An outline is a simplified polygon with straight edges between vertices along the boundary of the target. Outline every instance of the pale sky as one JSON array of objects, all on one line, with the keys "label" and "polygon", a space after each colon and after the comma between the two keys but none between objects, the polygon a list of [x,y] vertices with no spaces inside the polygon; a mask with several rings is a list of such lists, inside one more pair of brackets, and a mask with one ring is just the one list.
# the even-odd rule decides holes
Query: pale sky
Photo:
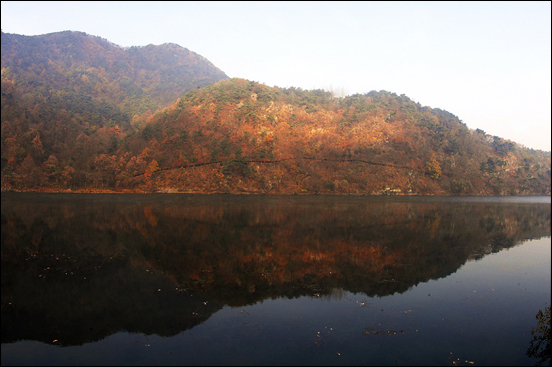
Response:
[{"label": "pale sky", "polygon": [[449,111],[457,116],[472,129],[479,128],[492,135],[496,135],[535,149],[551,151],[551,28],[551,2],[275,2],[23,2],[1,1],[1,27],[4,32],[28,35],[37,35],[67,30],[80,31],[104,38],[120,46],[143,46],[151,44],[175,43],[205,57],[230,77],[244,78],[272,86],[344,91],[346,95],[383,90],[405,95],[422,105]]}]

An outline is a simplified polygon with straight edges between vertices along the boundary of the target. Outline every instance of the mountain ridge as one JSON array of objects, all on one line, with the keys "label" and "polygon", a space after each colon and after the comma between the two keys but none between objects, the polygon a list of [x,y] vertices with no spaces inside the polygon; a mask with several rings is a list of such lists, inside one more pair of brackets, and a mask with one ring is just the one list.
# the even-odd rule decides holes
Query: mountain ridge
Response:
[{"label": "mountain ridge", "polygon": [[100,38],[80,32],[61,32],[42,38],[2,34],[2,190],[178,192],[202,193],[331,194],[550,195],[550,152],[536,151],[478,129],[472,131],[455,115],[442,109],[423,106],[407,97],[381,90],[339,98],[327,91],[272,87],[240,78],[229,78],[205,58],[175,44],[122,48]]},{"label": "mountain ridge", "polygon": [[193,88],[199,88],[228,77],[205,58],[185,48],[172,43],[124,48],[100,37],[89,35],[83,32],[64,31],[38,36],[26,36],[2,33],[2,70],[6,75],[13,74],[20,78],[37,80],[40,86],[48,86],[57,89],[69,88],[83,93],[96,99],[108,99],[130,115],[141,114],[149,109],[153,112],[166,106]]}]

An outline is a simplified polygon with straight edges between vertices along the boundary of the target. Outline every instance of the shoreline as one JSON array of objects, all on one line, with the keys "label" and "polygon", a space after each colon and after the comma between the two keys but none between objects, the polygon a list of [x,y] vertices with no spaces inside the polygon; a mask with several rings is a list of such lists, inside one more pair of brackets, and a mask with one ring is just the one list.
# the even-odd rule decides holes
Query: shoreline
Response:
[{"label": "shoreline", "polygon": [[326,193],[304,192],[280,193],[282,192],[264,192],[260,191],[254,192],[233,192],[215,191],[211,192],[185,191],[180,191],[175,189],[167,188],[154,190],[132,189],[117,189],[119,190],[90,188],[84,189],[58,189],[41,187],[34,189],[24,189],[2,188],[0,192],[5,193],[32,193],[85,194],[183,194],[206,195],[218,195],[222,194],[229,195],[246,195],[279,196],[321,196],[325,195],[332,196],[419,196],[423,197],[428,196],[474,197],[519,197],[542,196],[550,196],[552,195],[540,194],[501,195],[478,194],[460,195],[455,195],[444,193],[430,193],[426,194],[416,193],[387,193],[383,192],[377,193]]}]

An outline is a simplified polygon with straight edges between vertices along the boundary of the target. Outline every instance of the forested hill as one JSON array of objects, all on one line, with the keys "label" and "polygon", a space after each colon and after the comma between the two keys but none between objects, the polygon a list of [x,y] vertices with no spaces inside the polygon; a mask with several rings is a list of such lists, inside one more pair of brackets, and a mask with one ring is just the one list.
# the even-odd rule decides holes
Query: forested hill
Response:
[{"label": "forested hill", "polygon": [[[35,38],[2,34],[2,190],[98,190],[152,192],[315,194],[550,195],[550,152],[536,151],[480,130],[470,130],[458,117],[441,109],[425,107],[405,96],[383,91],[337,98],[327,91],[272,87],[242,79],[230,79],[203,58],[176,45],[123,49],[99,38],[72,31]],[[15,47],[18,43],[37,42],[37,46]],[[170,106],[153,113],[168,100],[175,101]],[[49,36],[60,41],[48,41]]]},{"label": "forested hill", "polygon": [[2,81],[12,81],[25,107],[46,106],[63,109],[99,124],[112,121],[119,124],[135,115],[165,107],[190,90],[206,86],[219,80],[228,78],[224,73],[203,57],[175,44],[151,45],[140,47],[123,48],[101,38],[80,32],[66,31],[38,36],[28,36],[1,33],[1,55]]}]

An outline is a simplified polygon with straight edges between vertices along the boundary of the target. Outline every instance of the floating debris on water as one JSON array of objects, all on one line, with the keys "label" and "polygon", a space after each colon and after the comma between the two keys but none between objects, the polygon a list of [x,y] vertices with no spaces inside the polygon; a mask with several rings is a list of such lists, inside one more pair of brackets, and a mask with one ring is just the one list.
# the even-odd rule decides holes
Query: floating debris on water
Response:
[{"label": "floating debris on water", "polygon": [[366,328],[367,331],[363,332],[362,334],[366,336],[371,335],[395,335],[399,333],[402,334],[406,332],[403,330],[396,331],[394,330],[389,330],[371,331],[374,328]]},{"label": "floating debris on water", "polygon": [[[457,366],[461,363],[465,363],[473,365],[475,362],[467,360],[461,360],[460,358],[456,358],[458,359],[452,361],[452,364],[456,366]],[[453,352],[450,352],[450,355],[448,359],[450,360],[454,358]]]}]

